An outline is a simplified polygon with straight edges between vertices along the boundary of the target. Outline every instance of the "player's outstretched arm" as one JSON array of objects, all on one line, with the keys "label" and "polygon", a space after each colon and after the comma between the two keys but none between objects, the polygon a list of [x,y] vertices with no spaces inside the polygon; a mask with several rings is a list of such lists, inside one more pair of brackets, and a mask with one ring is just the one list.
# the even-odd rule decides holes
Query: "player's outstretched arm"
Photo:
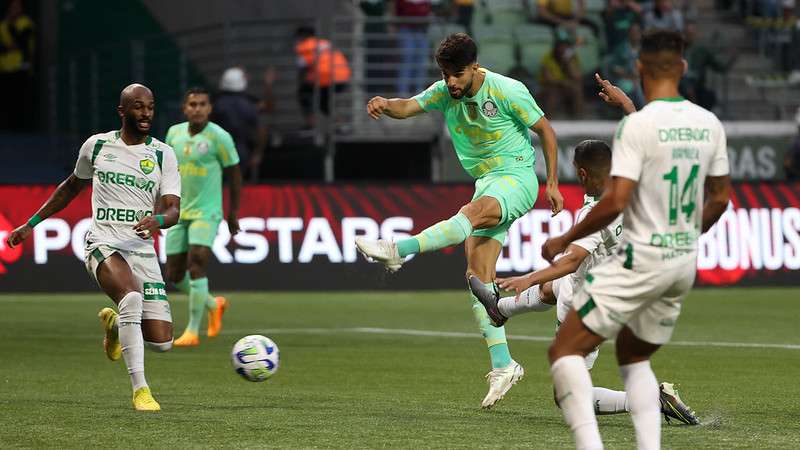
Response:
[{"label": "player's outstretched arm", "polygon": [[622,212],[629,201],[637,182],[627,178],[614,176],[607,189],[598,203],[586,216],[583,220],[579,222],[564,235],[546,240],[542,248],[542,257],[552,263],[555,256],[563,252],[570,243],[598,231],[612,223]]},{"label": "player's outstretched arm", "polygon": [[708,231],[718,220],[727,208],[730,198],[731,185],[730,178],[727,174],[726,176],[712,176],[706,177],[705,184],[705,200],[702,213],[702,233]]},{"label": "player's outstretched arm", "polygon": [[161,196],[161,202],[158,210],[158,214],[146,216],[142,219],[133,227],[138,236],[144,239],[148,239],[160,229],[166,229],[176,224],[179,218],[180,204],[180,197],[176,195],[167,194]]},{"label": "player's outstretched arm", "polygon": [[232,166],[224,168],[224,176],[228,183],[229,187],[229,209],[227,218],[228,228],[232,236],[239,232],[238,215],[240,200],[240,196],[242,184],[242,178],[240,166],[237,164]]},{"label": "player's outstretched arm", "polygon": [[595,79],[600,89],[599,96],[608,104],[622,109],[625,115],[631,114],[637,110],[631,99],[618,87],[614,85],[609,81],[603,78],[597,73],[595,73]]},{"label": "player's outstretched arm", "polygon": [[398,98],[388,99],[378,96],[369,100],[367,107],[368,114],[374,119],[378,120],[382,114],[397,119],[403,119],[417,115],[425,112],[415,99],[402,99]]},{"label": "player's outstretched arm", "polygon": [[83,179],[79,178],[74,174],[72,174],[59,185],[50,197],[26,224],[21,225],[12,232],[7,239],[6,243],[9,247],[13,247],[26,239],[36,224],[60,211],[68,205],[87,185],[91,184],[92,179]]},{"label": "player's outstretched arm", "polygon": [[554,215],[560,212],[563,208],[563,198],[558,188],[558,182],[557,173],[558,169],[557,154],[557,141],[555,133],[549,121],[546,117],[542,117],[531,126],[531,130],[535,132],[539,137],[543,148],[547,172],[546,191],[546,195],[551,207],[552,214]]},{"label": "player's outstretched arm", "polygon": [[517,296],[523,291],[532,286],[552,281],[567,275],[574,273],[589,254],[584,248],[577,245],[571,244],[567,249],[564,254],[551,265],[545,268],[521,276],[505,278],[499,278],[496,280],[499,287],[504,290],[511,291],[515,291]]}]

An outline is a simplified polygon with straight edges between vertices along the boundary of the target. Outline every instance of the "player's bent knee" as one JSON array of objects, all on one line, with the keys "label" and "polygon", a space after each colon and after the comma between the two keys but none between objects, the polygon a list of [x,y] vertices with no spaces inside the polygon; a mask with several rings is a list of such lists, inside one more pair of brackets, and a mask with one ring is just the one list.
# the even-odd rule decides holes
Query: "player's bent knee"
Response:
[{"label": "player's bent knee", "polygon": [[171,338],[169,341],[163,342],[156,342],[144,341],[145,346],[152,351],[157,352],[165,352],[170,351],[173,345],[173,341]]}]

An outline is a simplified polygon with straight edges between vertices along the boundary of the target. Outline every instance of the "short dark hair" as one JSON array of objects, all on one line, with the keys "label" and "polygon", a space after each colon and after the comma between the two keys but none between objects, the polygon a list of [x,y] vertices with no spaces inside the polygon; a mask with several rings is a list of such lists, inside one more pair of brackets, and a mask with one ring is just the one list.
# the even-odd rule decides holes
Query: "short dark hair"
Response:
[{"label": "short dark hair", "polygon": [[663,78],[680,79],[683,74],[683,54],[685,47],[685,40],[681,33],[673,30],[659,29],[650,29],[643,33],[639,58],[644,72],[647,76],[658,79]]},{"label": "short dark hair", "polygon": [[190,95],[207,95],[210,101],[211,97],[209,91],[205,87],[199,86],[195,86],[188,89],[184,94],[183,103],[187,102]]},{"label": "short dark hair", "polygon": [[683,35],[679,32],[674,30],[662,29],[648,29],[643,33],[640,52],[643,53],[651,53],[671,52],[682,56],[684,51],[685,43]]},{"label": "short dark hair", "polygon": [[592,176],[605,176],[611,165],[612,153],[608,144],[601,140],[584,140],[575,147],[573,160],[578,167],[583,168]]},{"label": "short dark hair", "polygon": [[435,55],[437,63],[441,68],[445,68],[454,71],[458,71],[477,61],[477,45],[471,37],[464,33],[459,32],[448,35],[439,45]]}]

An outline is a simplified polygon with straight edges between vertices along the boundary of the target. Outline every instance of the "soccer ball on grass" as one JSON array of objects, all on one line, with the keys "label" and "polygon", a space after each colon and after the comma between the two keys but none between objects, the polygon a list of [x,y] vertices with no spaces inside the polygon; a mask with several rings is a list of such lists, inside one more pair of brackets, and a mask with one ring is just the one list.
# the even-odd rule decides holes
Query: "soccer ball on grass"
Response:
[{"label": "soccer ball on grass", "polygon": [[232,364],[236,372],[248,381],[259,382],[264,381],[271,377],[278,370],[279,364],[279,351],[277,345],[270,339],[264,336],[258,335],[250,335],[242,338],[234,344],[231,354]]}]

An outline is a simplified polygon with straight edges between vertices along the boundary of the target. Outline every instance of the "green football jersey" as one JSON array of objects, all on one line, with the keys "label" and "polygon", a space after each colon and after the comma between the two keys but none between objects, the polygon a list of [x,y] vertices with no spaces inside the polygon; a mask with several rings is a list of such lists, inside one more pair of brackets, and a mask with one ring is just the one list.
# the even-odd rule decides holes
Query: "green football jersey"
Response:
[{"label": "green football jersey", "polygon": [[239,163],[239,158],[232,138],[229,133],[213,122],[209,122],[203,131],[193,136],[190,135],[188,121],[171,126],[167,134],[166,143],[174,149],[179,165],[181,180],[181,205],[180,220],[202,219],[207,220],[222,220],[222,169]]},{"label": "green football jersey", "polygon": [[479,178],[488,173],[515,167],[529,167],[533,165],[535,156],[528,129],[544,115],[526,87],[521,82],[481,68],[485,75],[485,80],[476,94],[472,97],[452,98],[444,81],[439,80],[414,98],[424,111],[439,110],[443,113],[450,132],[455,150],[464,169],[474,178]]}]

